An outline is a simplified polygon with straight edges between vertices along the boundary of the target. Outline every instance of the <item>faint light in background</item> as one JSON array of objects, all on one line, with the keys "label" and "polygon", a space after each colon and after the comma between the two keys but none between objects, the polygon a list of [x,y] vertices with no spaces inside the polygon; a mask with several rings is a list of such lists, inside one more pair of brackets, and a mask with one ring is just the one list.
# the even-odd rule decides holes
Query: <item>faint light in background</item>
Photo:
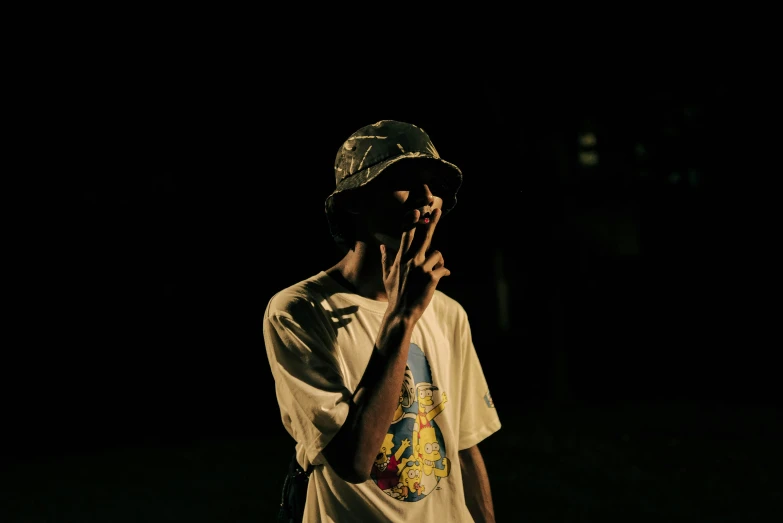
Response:
[{"label": "faint light in background", "polygon": [[599,157],[595,148],[597,144],[597,138],[594,132],[581,132],[578,136],[578,142],[580,150],[578,154],[578,160],[581,165],[587,167],[595,167],[598,163]]},{"label": "faint light in background", "polygon": [[635,147],[635,152],[637,157],[643,157],[645,156],[647,151],[643,144],[639,143],[637,143]]},{"label": "faint light in background", "polygon": [[596,135],[592,132],[588,132],[584,133],[580,133],[578,138],[580,146],[585,147],[593,147],[597,144],[597,140]]},{"label": "faint light in background", "polygon": [[688,169],[688,180],[691,186],[695,187],[699,186],[701,180],[701,174],[698,170],[694,169]]},{"label": "faint light in background", "polygon": [[584,166],[588,166],[592,167],[597,165],[599,160],[598,153],[594,151],[583,151],[579,153],[579,160],[580,164]]},{"label": "faint light in background", "polygon": [[694,188],[699,186],[701,182],[701,173],[698,169],[689,169],[684,175],[676,170],[668,175],[668,182],[672,184],[679,184],[683,182]]}]

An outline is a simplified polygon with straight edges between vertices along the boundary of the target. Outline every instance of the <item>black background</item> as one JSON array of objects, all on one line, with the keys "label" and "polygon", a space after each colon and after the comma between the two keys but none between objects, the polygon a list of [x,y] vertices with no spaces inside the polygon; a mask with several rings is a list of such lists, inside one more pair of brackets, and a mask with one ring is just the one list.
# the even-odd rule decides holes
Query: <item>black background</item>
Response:
[{"label": "black background", "polygon": [[[337,262],[322,203],[334,186],[332,161],[344,138],[360,127],[384,118],[412,122],[426,129],[443,157],[461,167],[465,176],[457,207],[439,226],[436,241],[453,273],[438,287],[464,304],[472,324],[474,340],[504,428],[482,444],[501,521],[665,521],[722,520],[763,521],[780,495],[777,377],[772,285],[774,236],[766,234],[768,206],[759,171],[750,168],[759,129],[749,122],[764,103],[751,88],[714,69],[652,67],[601,75],[583,63],[531,66],[524,53],[456,60],[433,67],[344,67],[346,58],[318,63],[241,51],[232,46],[168,41],[142,46],[139,39],[102,48],[91,43],[65,57],[51,111],[53,182],[39,191],[55,198],[45,211],[12,321],[22,335],[12,337],[5,366],[4,503],[11,521],[110,521],[271,521],[292,441],[281,426],[261,332],[261,314],[273,293]],[[597,166],[582,165],[579,154],[597,151]],[[596,146],[580,146],[579,137],[592,131]]]}]

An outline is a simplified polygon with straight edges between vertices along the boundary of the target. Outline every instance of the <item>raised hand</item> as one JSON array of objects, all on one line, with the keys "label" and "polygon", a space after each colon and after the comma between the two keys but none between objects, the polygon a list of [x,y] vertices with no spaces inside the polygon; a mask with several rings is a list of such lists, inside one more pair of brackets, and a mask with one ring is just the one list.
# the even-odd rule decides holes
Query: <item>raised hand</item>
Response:
[{"label": "raised hand", "polygon": [[440,209],[433,210],[428,223],[421,219],[421,212],[416,208],[407,217],[406,226],[402,234],[400,246],[395,255],[389,252],[384,244],[380,246],[384,282],[390,309],[391,310],[414,322],[418,320],[429,305],[438,283],[442,277],[450,275],[450,271],[446,268],[442,254],[436,250],[429,251],[434,231],[442,214]]}]

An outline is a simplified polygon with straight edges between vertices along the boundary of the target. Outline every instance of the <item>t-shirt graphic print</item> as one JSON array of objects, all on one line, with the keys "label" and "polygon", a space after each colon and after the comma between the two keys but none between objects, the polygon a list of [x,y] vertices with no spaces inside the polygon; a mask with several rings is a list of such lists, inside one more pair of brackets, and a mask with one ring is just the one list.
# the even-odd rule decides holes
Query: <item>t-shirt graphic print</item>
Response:
[{"label": "t-shirt graphic print", "polygon": [[443,436],[437,424],[436,418],[447,406],[447,395],[434,384],[430,367],[424,352],[417,344],[411,343],[397,409],[372,468],[371,478],[384,493],[397,500],[405,502],[416,502],[433,493],[440,479],[449,475],[451,464],[448,458]]}]

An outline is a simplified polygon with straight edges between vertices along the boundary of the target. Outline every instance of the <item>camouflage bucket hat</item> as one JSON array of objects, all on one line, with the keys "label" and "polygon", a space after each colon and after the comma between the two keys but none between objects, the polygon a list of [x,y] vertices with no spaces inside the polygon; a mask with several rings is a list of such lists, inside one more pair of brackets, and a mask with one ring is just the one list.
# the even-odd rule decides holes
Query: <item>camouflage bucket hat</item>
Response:
[{"label": "camouflage bucket hat", "polygon": [[377,177],[387,168],[399,161],[414,159],[430,161],[440,175],[444,189],[442,194],[444,215],[456,205],[456,194],[462,182],[462,172],[457,166],[441,158],[427,133],[419,127],[408,123],[391,120],[382,120],[373,124],[363,127],[351,135],[339,149],[334,164],[336,187],[326,200],[325,207],[327,215],[332,223],[332,214],[336,212],[334,202],[337,195],[344,192],[362,187]]}]

